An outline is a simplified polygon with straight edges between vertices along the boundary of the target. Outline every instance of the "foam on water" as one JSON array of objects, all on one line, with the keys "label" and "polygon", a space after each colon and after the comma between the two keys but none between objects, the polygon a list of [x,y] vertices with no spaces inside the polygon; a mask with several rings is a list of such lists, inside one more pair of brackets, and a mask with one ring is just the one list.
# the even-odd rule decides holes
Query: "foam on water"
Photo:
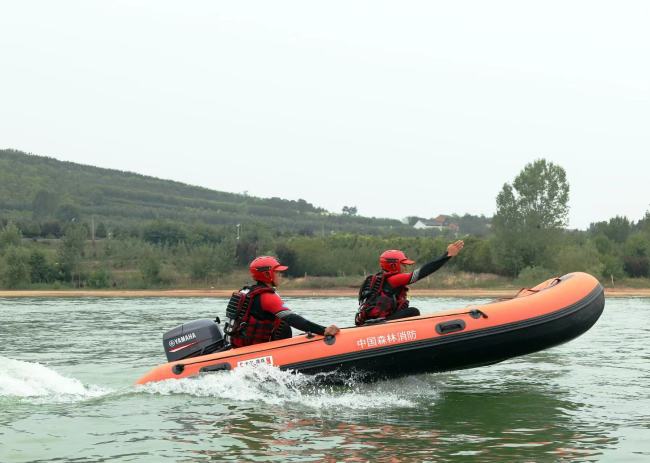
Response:
[{"label": "foam on water", "polygon": [[425,384],[416,378],[412,378],[368,384],[358,383],[351,379],[343,385],[331,385],[324,383],[322,375],[311,376],[286,371],[267,365],[247,365],[231,371],[177,380],[173,379],[137,386],[138,390],[146,393],[166,395],[177,394],[185,394],[202,397],[215,397],[231,401],[248,401],[261,402],[271,405],[279,405],[289,403],[296,403],[312,408],[332,407],[354,409],[374,409],[383,408],[416,407],[419,398],[425,396],[430,401],[437,397],[437,393],[430,383]]},{"label": "foam on water", "polygon": [[[315,409],[329,408],[357,410],[395,408],[415,408],[423,396],[429,402],[437,398],[437,391],[430,383],[414,377],[368,384],[349,378],[342,384],[333,385],[324,381],[330,374],[306,375],[286,371],[267,365],[246,365],[231,371],[185,379],[161,381],[135,387],[135,392],[156,395],[167,395],[184,394],[200,397],[213,397],[230,401],[264,403],[270,405],[296,404]],[[116,391],[95,385],[85,385],[77,379],[64,376],[53,369],[39,363],[22,361],[0,356],[0,362],[4,367],[0,372],[0,399],[15,399],[36,404],[77,402],[109,395],[116,397],[133,393],[131,388]]]},{"label": "foam on water", "polygon": [[41,364],[16,360],[0,356],[0,363],[4,366],[0,372],[0,398],[14,398],[25,399],[31,402],[40,403],[53,403],[74,402],[106,395],[112,391],[93,385],[86,386],[77,379],[66,377],[51,369]]}]

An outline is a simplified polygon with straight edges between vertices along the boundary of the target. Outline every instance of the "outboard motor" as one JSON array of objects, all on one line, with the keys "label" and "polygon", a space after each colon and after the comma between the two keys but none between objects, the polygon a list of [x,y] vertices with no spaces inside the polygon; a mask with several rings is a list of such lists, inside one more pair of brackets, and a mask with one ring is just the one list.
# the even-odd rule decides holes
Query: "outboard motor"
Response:
[{"label": "outboard motor", "polygon": [[163,343],[166,355],[169,362],[175,361],[191,357],[209,354],[224,349],[225,345],[224,335],[219,325],[210,319],[199,319],[181,325],[167,332],[163,336]]}]

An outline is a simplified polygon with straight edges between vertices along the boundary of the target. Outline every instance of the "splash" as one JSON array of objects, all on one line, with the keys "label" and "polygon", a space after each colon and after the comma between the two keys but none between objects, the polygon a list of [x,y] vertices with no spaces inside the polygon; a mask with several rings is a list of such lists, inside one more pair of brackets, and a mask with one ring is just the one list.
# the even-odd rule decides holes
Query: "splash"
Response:
[{"label": "splash", "polygon": [[0,362],[4,366],[0,373],[0,398],[6,397],[23,399],[37,403],[58,403],[73,402],[101,396],[108,394],[110,391],[94,385],[86,386],[77,379],[65,377],[53,370],[41,364],[16,360],[0,356]]},{"label": "splash", "polygon": [[200,397],[214,397],[229,401],[250,402],[262,402],[269,405],[278,405],[296,403],[309,408],[332,408],[357,410],[395,408],[415,408],[423,397],[429,402],[437,397],[437,391],[429,382],[414,377],[368,384],[349,377],[344,384],[331,385],[327,381],[326,374],[311,376],[293,372],[284,371],[268,365],[247,365],[228,372],[224,372],[177,380],[168,380],[137,386],[138,390],[145,393],[162,395],[185,394]]}]

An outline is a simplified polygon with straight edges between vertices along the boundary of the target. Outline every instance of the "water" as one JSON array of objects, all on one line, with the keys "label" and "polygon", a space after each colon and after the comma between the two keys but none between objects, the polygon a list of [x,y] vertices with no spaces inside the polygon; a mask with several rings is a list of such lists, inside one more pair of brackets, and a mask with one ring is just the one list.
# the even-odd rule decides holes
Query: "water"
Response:
[{"label": "water", "polygon": [[[164,362],[161,334],[180,322],[223,314],[225,299],[0,299],[0,462],[81,461],[395,461],[465,462],[650,461],[650,299],[607,299],[604,315],[587,334],[560,347],[488,367],[444,374],[422,375],[371,384],[324,386],[307,377],[269,368],[248,368],[204,377],[136,387],[132,383],[152,366]],[[355,300],[347,298],[313,299],[286,299],[296,311],[323,324],[350,325]],[[425,313],[488,301],[452,299],[415,299],[414,303]]]}]

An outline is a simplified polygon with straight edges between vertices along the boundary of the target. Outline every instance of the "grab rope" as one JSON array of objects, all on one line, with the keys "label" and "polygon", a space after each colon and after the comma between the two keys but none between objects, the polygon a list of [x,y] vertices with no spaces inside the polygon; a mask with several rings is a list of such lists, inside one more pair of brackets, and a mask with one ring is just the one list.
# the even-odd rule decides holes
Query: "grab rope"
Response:
[{"label": "grab rope", "polygon": [[562,279],[556,276],[550,283],[544,287],[540,289],[526,288],[522,288],[512,297],[500,298],[495,301],[505,301],[514,299],[518,297],[525,291],[531,292],[531,293],[535,294],[552,287],[562,281]]},{"label": "grab rope", "polygon": [[[476,319],[481,318],[488,318],[488,315],[482,311],[478,309],[473,309],[468,311],[449,314],[432,315],[419,317],[425,319],[438,318],[461,315],[470,315],[471,317]],[[397,319],[400,320],[408,320],[408,318],[403,319]]]}]

